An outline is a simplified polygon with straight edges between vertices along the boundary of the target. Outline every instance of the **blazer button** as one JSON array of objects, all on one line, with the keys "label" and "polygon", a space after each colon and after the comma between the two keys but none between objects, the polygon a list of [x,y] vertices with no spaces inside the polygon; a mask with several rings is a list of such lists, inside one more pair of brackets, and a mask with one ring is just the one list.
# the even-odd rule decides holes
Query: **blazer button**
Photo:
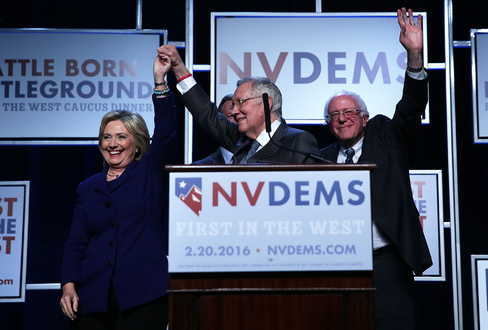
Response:
[{"label": "blazer button", "polygon": [[112,219],[111,224],[112,227],[116,227],[117,223],[114,219],[113,221]]},{"label": "blazer button", "polygon": [[115,247],[116,243],[115,241],[111,241],[110,244],[111,247]]},{"label": "blazer button", "polygon": [[108,263],[109,268],[110,267],[113,267],[114,263],[111,259]]},{"label": "blazer button", "polygon": [[107,208],[108,208],[112,207],[112,203],[111,202],[107,202],[105,203]]}]

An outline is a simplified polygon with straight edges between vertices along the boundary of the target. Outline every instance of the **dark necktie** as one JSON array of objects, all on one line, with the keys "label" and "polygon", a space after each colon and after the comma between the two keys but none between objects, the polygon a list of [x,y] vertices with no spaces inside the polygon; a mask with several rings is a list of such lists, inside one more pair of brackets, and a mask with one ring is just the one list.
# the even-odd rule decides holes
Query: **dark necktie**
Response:
[{"label": "dark necktie", "polygon": [[248,160],[249,159],[255,154],[257,150],[260,145],[258,141],[256,140],[254,140],[250,149],[246,156],[240,161],[240,164],[246,164]]},{"label": "dark necktie", "polygon": [[350,148],[345,151],[346,155],[346,159],[345,163],[350,163],[348,164],[354,163],[353,158],[353,157],[355,153],[354,149],[352,148]]}]

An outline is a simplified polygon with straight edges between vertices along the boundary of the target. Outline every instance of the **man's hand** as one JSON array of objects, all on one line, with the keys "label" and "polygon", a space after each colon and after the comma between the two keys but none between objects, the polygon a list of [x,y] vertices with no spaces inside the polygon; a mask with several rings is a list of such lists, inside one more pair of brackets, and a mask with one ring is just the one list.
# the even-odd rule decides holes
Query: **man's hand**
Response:
[{"label": "man's hand", "polygon": [[171,65],[171,69],[174,73],[176,78],[178,79],[190,73],[188,69],[187,69],[176,48],[174,45],[164,45],[158,48],[158,53],[160,57],[165,56],[168,58]]},{"label": "man's hand", "polygon": [[403,8],[397,10],[398,23],[401,29],[399,38],[400,42],[407,51],[408,57],[408,66],[415,68],[422,67],[423,64],[422,59],[423,39],[422,24],[422,16],[418,14],[417,26],[415,23],[412,10],[410,8],[407,15],[407,9]]}]

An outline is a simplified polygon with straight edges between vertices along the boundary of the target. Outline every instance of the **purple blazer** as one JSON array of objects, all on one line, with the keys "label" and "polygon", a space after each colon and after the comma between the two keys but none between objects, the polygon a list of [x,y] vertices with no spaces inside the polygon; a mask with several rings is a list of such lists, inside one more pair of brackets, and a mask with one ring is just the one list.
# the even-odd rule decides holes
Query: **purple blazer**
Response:
[{"label": "purple blazer", "polygon": [[175,135],[175,109],[174,95],[170,94],[167,98],[153,98],[155,110],[155,128],[149,152],[139,161],[133,161],[118,179],[107,183],[106,178],[107,168],[78,185],[76,203],[70,231],[65,247],[62,264],[61,285],[74,281],[79,299],[79,314],[85,314],[106,311],[109,285],[112,279],[121,310],[125,310],[145,303],[165,295],[168,288],[167,242],[168,238],[168,182],[164,167],[171,160]]}]

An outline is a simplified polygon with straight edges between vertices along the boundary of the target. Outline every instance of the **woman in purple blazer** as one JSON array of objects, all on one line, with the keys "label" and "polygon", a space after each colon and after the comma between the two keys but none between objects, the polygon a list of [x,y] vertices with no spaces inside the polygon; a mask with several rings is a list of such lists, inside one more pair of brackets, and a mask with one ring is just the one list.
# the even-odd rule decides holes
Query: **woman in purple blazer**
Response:
[{"label": "woman in purple blazer", "polygon": [[71,228],[66,244],[62,264],[61,282],[63,293],[60,303],[63,313],[72,320],[72,327],[78,329],[165,329],[168,318],[166,291],[168,287],[167,240],[167,176],[163,167],[171,161],[175,132],[175,122],[174,95],[170,92],[164,79],[170,67],[167,57],[158,55],[153,68],[155,85],[153,99],[155,110],[155,126],[152,143],[149,147],[150,137],[144,120],[139,114],[126,111],[111,111],[102,118],[99,134],[99,147],[106,164],[102,172],[94,175],[79,185]]}]

